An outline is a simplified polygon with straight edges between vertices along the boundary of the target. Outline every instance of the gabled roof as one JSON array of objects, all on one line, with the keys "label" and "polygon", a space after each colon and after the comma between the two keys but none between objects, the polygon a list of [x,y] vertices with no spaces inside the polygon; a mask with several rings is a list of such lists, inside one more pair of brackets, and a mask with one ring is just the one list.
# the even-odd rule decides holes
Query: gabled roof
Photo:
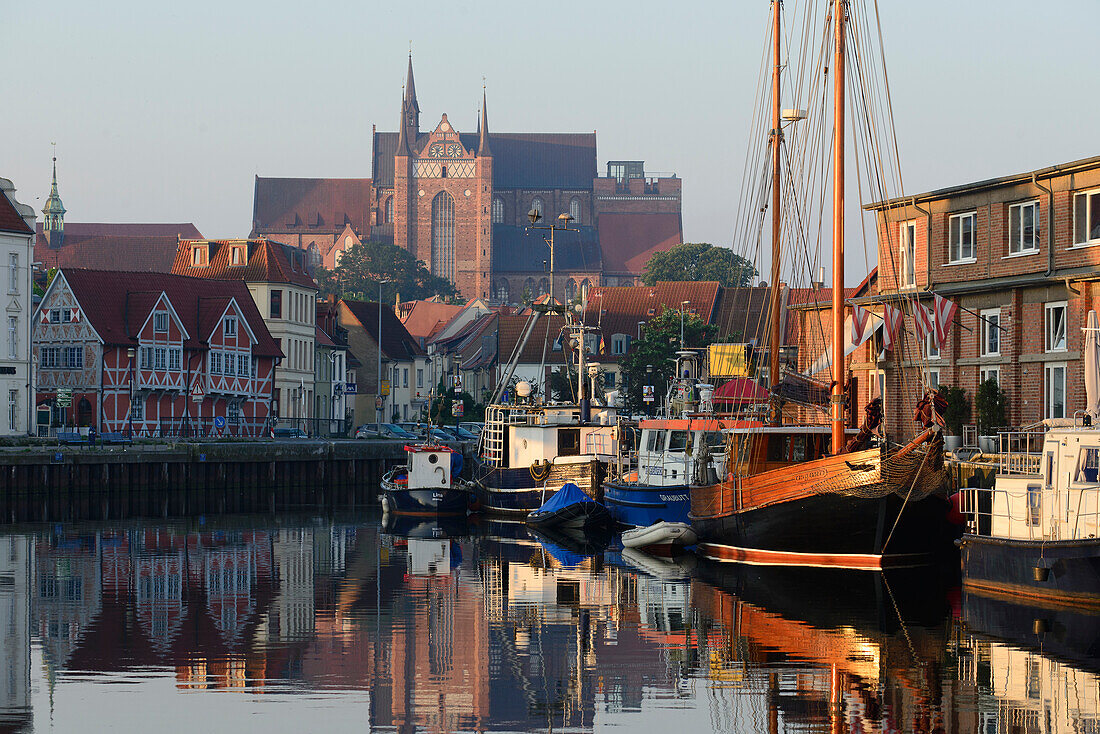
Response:
[{"label": "gabled roof", "polygon": [[463,310],[465,306],[422,300],[417,300],[408,305],[402,303],[404,316],[400,319],[407,330],[413,337],[427,341],[437,333],[458,314]]},{"label": "gabled roof", "polygon": [[[492,133],[493,187],[543,189],[565,188],[590,190],[597,175],[596,152],[596,137],[594,133]],[[373,179],[375,187],[384,188],[393,187],[393,166],[398,144],[398,132],[376,132],[374,136]],[[459,140],[467,150],[478,150],[479,138],[477,133],[462,133]],[[409,141],[415,156],[427,140],[429,134],[423,133],[414,141]]]},{"label": "gabled roof", "polygon": [[190,337],[184,344],[188,349],[203,349],[208,347],[207,338],[232,299],[236,302],[257,341],[252,352],[258,356],[282,356],[279,347],[268,331],[244,282],[189,278],[171,274],[80,269],[72,268],[61,271],[81,307],[83,314],[107,345],[136,346],[136,336],[162,292],[167,296]]},{"label": "gabled roof", "polygon": [[335,348],[336,344],[329,336],[327,333],[319,327],[315,327],[315,343],[317,346]]},{"label": "gabled roof", "polygon": [[[381,308],[382,334],[381,347],[384,355],[393,360],[404,360],[423,355],[424,351],[396,316],[390,307]],[[343,300],[341,302],[375,342],[379,342],[378,332],[379,320],[379,303],[373,302]]]},{"label": "gabled roof", "polygon": [[642,273],[647,262],[656,253],[665,251],[683,242],[680,212],[666,213],[620,213],[606,212],[599,215],[599,240],[604,259],[604,270],[609,274],[625,273],[636,274]]},{"label": "gabled roof", "polygon": [[[545,357],[547,365],[557,365],[564,364],[564,350],[554,351],[552,347],[565,321],[560,315],[550,314],[539,319],[517,361],[526,364],[538,364],[543,358],[545,344]],[[530,318],[526,315],[498,314],[498,357],[501,363],[507,363],[520,340]]]},{"label": "gabled roof", "polygon": [[62,248],[49,248],[40,221],[36,226],[34,258],[48,268],[66,268],[77,267],[106,270],[153,272],[167,273],[171,271],[180,238],[202,238],[200,231],[191,223],[173,224],[141,223],[66,223]]},{"label": "gabled roof", "polygon": [[271,232],[340,233],[348,224],[363,237],[369,236],[372,204],[372,180],[362,178],[350,179],[328,178],[262,178],[257,176],[255,180],[253,222],[253,235]]},{"label": "gabled roof", "polygon": [[[318,287],[311,274],[306,253],[296,248],[263,238],[250,240],[180,240],[171,271],[175,274],[207,279],[238,280],[253,283],[283,283],[314,289]],[[208,266],[192,267],[192,247],[204,245],[209,247]],[[244,265],[232,265],[230,258],[233,245],[246,246],[246,260]]]},{"label": "gabled roof", "polygon": [[0,179],[0,231],[26,235],[34,232],[15,206],[16,203],[10,192],[14,192],[14,186],[7,179]]},{"label": "gabled roof", "polygon": [[[524,273],[544,271],[549,274],[550,249],[543,239],[545,232],[512,225],[496,224],[493,228],[493,272],[501,274],[516,272]],[[601,247],[595,227],[581,226],[578,231],[559,232],[555,234],[555,272],[560,273],[567,271],[598,272],[602,266]]]}]

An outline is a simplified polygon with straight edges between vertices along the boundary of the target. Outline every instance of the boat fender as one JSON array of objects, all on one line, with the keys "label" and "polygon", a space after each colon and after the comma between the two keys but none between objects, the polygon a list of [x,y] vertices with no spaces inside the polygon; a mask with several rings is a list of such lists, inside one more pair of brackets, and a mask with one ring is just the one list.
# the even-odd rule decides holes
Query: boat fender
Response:
[{"label": "boat fender", "polygon": [[551,465],[550,460],[544,460],[543,462],[535,461],[530,465],[529,470],[531,476],[534,481],[539,482],[545,481],[549,477]]},{"label": "boat fender", "polygon": [[962,502],[963,500],[961,492],[957,492],[949,497],[949,506],[947,513],[946,520],[951,524],[960,526],[966,524],[966,518],[962,508]]}]

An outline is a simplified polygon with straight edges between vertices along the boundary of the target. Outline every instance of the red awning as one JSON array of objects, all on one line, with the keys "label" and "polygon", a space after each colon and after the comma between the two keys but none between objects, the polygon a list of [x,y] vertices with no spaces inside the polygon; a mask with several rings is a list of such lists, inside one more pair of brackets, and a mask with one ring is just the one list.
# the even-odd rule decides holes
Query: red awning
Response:
[{"label": "red awning", "polygon": [[740,377],[732,379],[718,387],[713,394],[712,400],[716,402],[751,403],[766,402],[768,398],[768,391],[749,378]]}]

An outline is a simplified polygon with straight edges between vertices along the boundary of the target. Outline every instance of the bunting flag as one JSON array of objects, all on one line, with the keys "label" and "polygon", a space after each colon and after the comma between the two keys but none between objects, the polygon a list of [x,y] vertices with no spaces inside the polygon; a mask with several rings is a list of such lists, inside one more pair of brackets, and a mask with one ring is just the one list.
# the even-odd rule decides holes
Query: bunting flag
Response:
[{"label": "bunting flag", "polygon": [[918,303],[914,305],[913,311],[913,315],[918,337],[923,340],[935,332],[934,317],[931,311]]},{"label": "bunting flag", "polygon": [[946,343],[947,335],[957,311],[957,305],[951,300],[944,298],[937,294],[934,296],[935,328],[935,341],[938,349]]},{"label": "bunting flag", "polygon": [[885,323],[884,330],[883,343],[884,349],[888,350],[892,349],[900,329],[903,315],[902,311],[889,305],[884,305],[884,319]]},{"label": "bunting flag", "polygon": [[859,346],[869,339],[874,330],[867,328],[871,320],[871,312],[858,305],[853,305],[852,310],[851,333],[851,341],[854,346]]}]

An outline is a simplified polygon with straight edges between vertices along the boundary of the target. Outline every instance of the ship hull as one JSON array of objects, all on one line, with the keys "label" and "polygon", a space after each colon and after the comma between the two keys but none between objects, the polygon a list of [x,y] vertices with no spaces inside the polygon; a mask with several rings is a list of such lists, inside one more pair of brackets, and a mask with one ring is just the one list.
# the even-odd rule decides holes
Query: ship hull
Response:
[{"label": "ship hull", "polygon": [[1069,541],[1043,541],[1015,540],[966,534],[961,541],[964,586],[970,592],[1057,606],[1082,607],[1100,611],[1100,538]]},{"label": "ship hull", "polygon": [[671,486],[658,486],[608,481],[604,483],[604,504],[615,521],[621,525],[631,527],[647,527],[659,522],[687,522],[690,508],[690,498],[687,485]]},{"label": "ship hull", "polygon": [[553,465],[547,478],[542,481],[537,481],[528,467],[504,468],[483,464],[479,461],[475,465],[475,487],[476,509],[490,515],[523,519],[532,511],[538,509],[548,500],[568,481],[575,484],[596,501],[601,501],[600,485],[604,471],[601,462],[592,461]]},{"label": "ship hull", "polygon": [[381,497],[384,512],[399,515],[428,517],[437,516],[465,516],[469,509],[471,498],[470,494],[466,489],[450,488],[412,489],[388,488],[384,486]]}]

